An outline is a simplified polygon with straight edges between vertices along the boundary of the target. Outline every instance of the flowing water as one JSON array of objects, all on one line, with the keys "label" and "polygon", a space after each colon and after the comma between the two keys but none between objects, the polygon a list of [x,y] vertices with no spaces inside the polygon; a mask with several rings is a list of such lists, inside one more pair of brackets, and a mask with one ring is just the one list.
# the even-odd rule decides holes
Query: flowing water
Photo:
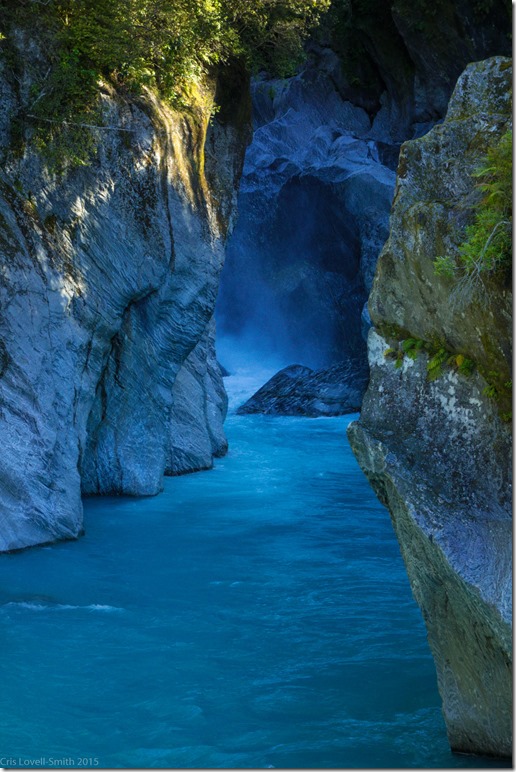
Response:
[{"label": "flowing water", "polygon": [[[0,766],[62,766],[214,768],[311,768],[510,767],[505,764],[450,754],[423,622],[413,599],[388,514],[377,501],[352,456],[344,434],[349,417],[314,419],[230,415],[227,424],[230,452],[212,471],[166,480],[164,494],[149,499],[89,499],[85,505],[85,536],[80,540],[3,556],[0,560],[0,617],[2,624]],[[251,383],[235,378],[228,380],[236,403]]]}]

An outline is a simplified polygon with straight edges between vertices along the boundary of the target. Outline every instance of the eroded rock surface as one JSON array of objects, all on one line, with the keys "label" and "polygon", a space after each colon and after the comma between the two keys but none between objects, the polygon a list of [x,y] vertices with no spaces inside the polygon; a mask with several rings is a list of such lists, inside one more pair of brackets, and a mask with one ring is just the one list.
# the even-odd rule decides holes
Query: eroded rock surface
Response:
[{"label": "eroded rock surface", "polygon": [[332,367],[316,371],[301,365],[292,365],[283,369],[275,375],[250,398],[245,404],[238,408],[237,413],[242,414],[260,413],[276,415],[302,415],[311,417],[337,415],[358,411],[367,383],[367,378],[356,376],[359,368],[348,363],[340,363]]},{"label": "eroded rock surface", "polygon": [[252,86],[255,135],[247,154],[239,200],[239,220],[229,244],[218,312],[221,332],[266,358],[288,363],[296,361],[317,369],[345,360],[364,362],[357,376],[365,371],[367,316],[360,316],[369,293],[377,259],[388,233],[388,219],[400,146],[403,141],[421,136],[444,117],[452,90],[467,64],[498,53],[511,55],[511,8],[506,2],[472,3],[467,0],[414,3],[407,0],[352,0],[335,4],[323,29],[310,44],[308,63],[297,76],[284,80],[259,77]]},{"label": "eroded rock surface", "polygon": [[[149,495],[160,492],[164,470],[174,473],[211,465],[211,454],[224,452],[222,425],[225,407],[221,377],[214,358],[212,318],[224,252],[224,239],[230,223],[243,156],[245,128],[225,119],[208,125],[216,82],[203,84],[198,107],[187,116],[170,110],[150,96],[135,103],[106,90],[101,96],[103,120],[112,130],[96,130],[97,155],[89,167],[68,169],[63,176],[49,174],[39,155],[25,145],[22,154],[11,152],[11,125],[30,98],[31,68],[43,66],[33,46],[26,70],[16,82],[6,67],[1,74],[2,114],[0,144],[3,160],[0,182],[1,315],[0,440],[0,551],[78,536],[82,527],[81,493]],[[183,430],[189,415],[199,421],[199,447]],[[193,391],[185,393],[189,377]]]},{"label": "eroded rock surface", "polygon": [[[503,278],[487,277],[481,303],[474,297],[461,304],[452,303],[453,281],[435,275],[434,260],[439,255],[452,253],[464,236],[463,225],[468,221],[475,181],[471,176],[488,148],[511,126],[511,60],[498,57],[469,66],[458,82],[444,123],[419,140],[406,143],[402,149],[388,241],[380,256],[369,306],[374,329],[369,332],[370,383],[364,399],[360,420],[349,426],[348,434],[354,453],[380,499],[389,507],[415,597],[421,606],[435,663],[451,748],[458,751],[509,756],[512,748],[512,686],[511,427],[501,419],[499,405],[485,395],[486,382],[482,374],[495,367],[503,378],[510,378],[511,288]],[[426,352],[414,360],[405,355],[400,368],[386,352],[399,340],[411,337],[444,345],[451,355],[466,355],[478,365],[470,376],[462,375],[454,365],[445,365],[439,378],[428,380]]]},{"label": "eroded rock surface", "polygon": [[225,455],[228,446],[223,429],[223,423],[226,416],[228,401],[222,380],[224,373],[216,359],[215,350],[215,324],[213,318],[201,339],[185,361],[175,380],[172,391],[173,405],[170,429],[170,441],[165,474],[174,475],[209,468],[213,465],[213,458]]},{"label": "eroded rock surface", "polygon": [[[298,361],[317,370],[342,361],[352,362],[361,378],[366,368],[365,343],[361,327],[361,311],[368,297],[377,258],[388,232],[388,218],[395,179],[395,165],[399,146],[382,134],[383,143],[375,134],[367,111],[342,98],[331,74],[341,66],[335,54],[328,50],[296,76],[286,80],[255,80],[252,89],[255,136],[247,151],[238,204],[239,217],[228,248],[218,307],[219,330],[225,335],[232,335],[265,356],[277,354],[282,361]],[[393,153],[388,163],[384,150],[389,142]]]}]

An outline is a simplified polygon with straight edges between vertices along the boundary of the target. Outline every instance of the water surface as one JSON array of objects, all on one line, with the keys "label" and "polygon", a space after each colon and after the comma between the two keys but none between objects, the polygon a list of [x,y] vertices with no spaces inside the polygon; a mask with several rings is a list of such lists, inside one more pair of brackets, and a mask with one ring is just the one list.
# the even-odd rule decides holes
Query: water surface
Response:
[{"label": "water surface", "polygon": [[[142,500],[105,498],[86,501],[84,538],[0,558],[0,616],[2,628],[0,756],[21,765],[48,766],[48,759],[98,759],[100,767],[331,768],[483,767],[504,765],[449,753],[424,625],[411,593],[387,512],[376,499],[355,462],[344,435],[349,418],[313,419],[231,415],[226,426],[231,450],[211,471],[167,480],[163,495]],[[234,379],[233,402],[238,402],[249,383]]]}]

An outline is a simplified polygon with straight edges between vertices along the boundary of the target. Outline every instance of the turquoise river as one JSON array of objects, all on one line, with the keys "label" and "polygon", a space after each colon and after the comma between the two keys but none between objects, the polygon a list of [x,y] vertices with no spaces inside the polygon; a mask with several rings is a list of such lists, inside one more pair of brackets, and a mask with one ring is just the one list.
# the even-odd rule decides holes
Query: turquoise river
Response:
[{"label": "turquoise river", "polygon": [[[117,768],[499,768],[510,764],[450,754],[432,661],[420,612],[413,599],[387,511],[380,505],[358,467],[346,441],[345,428],[352,417],[317,419],[236,416],[231,409],[226,428],[231,450],[211,471],[166,480],[164,494],[151,499],[92,499],[85,501],[85,534],[82,539],[0,557],[0,616],[2,624],[0,765],[7,768],[55,766]],[[250,384],[229,378],[233,407]]]}]

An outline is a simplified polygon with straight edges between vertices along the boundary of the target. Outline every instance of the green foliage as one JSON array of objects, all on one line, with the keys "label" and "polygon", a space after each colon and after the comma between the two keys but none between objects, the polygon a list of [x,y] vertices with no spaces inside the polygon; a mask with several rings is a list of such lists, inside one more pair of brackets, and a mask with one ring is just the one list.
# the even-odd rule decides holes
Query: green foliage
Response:
[{"label": "green foliage", "polygon": [[473,175],[480,180],[477,186],[483,195],[475,207],[475,218],[472,224],[465,229],[466,240],[459,247],[456,259],[448,255],[437,257],[434,263],[436,274],[450,278],[459,277],[453,293],[454,300],[464,304],[470,302],[475,294],[482,302],[485,291],[484,278],[488,275],[506,275],[510,270],[512,263],[512,132],[508,131],[501,138],[498,143],[489,149],[484,163]]},{"label": "green foliage", "polygon": [[396,358],[397,354],[397,350],[391,347],[388,347],[384,352],[384,357],[389,358]]},{"label": "green foliage", "polygon": [[384,352],[384,357],[394,360],[396,369],[401,368],[405,356],[413,360],[417,358],[418,354],[423,352],[427,353],[429,358],[427,364],[428,380],[432,381],[442,376],[444,367],[451,367],[464,376],[469,376],[475,368],[475,362],[461,353],[455,354],[450,352],[443,343],[437,342],[431,343],[415,337],[408,337],[397,341],[396,346],[389,347]]},{"label": "green foliage", "polygon": [[455,357],[455,364],[459,373],[463,375],[468,376],[473,372],[475,365],[474,361],[466,357],[462,354],[460,354]]},{"label": "green foliage", "polygon": [[413,338],[409,338],[402,341],[401,344],[402,349],[407,356],[411,359],[415,360],[418,354],[424,346],[424,341],[420,339]]},{"label": "green foliage", "polygon": [[436,275],[444,276],[448,278],[452,278],[456,275],[458,268],[457,262],[454,258],[449,255],[439,256],[434,260],[434,269]]},{"label": "green foliage", "polygon": [[475,370],[482,376],[486,384],[483,390],[484,396],[495,401],[501,421],[512,422],[512,379],[507,379],[507,375],[497,371],[485,369],[479,364],[462,353],[450,352],[444,340],[435,339],[431,341],[422,340],[408,335],[407,331],[395,325],[383,323],[378,329],[381,335],[390,342],[390,346],[384,352],[384,357],[392,361],[397,369],[402,367],[405,355],[415,360],[419,353],[424,353],[428,356],[427,365],[427,377],[428,381],[434,381],[443,376],[446,371],[453,370],[462,377],[470,377]]},{"label": "green foliage", "polygon": [[389,348],[384,351],[384,357],[394,360],[395,368],[399,369],[403,366],[404,353],[401,348]]},{"label": "green foliage", "polygon": [[492,271],[510,265],[512,256],[512,130],[503,135],[499,142],[488,151],[486,163],[473,175],[481,180],[478,186],[484,195],[477,205],[475,222],[466,229],[467,239],[459,249],[459,254],[467,272],[474,271],[480,262],[480,271]]},{"label": "green foliage", "polygon": [[429,381],[433,381],[442,376],[443,372],[442,368],[449,358],[449,352],[444,347],[440,347],[429,359],[427,365],[427,376]]},{"label": "green foliage", "polygon": [[487,397],[492,399],[496,399],[497,395],[497,390],[495,386],[491,384],[488,384],[483,390],[483,395]]},{"label": "green foliage", "polygon": [[94,148],[94,139],[86,137],[85,126],[100,122],[97,107],[100,81],[110,82],[119,89],[138,94],[144,86],[154,89],[174,106],[184,108],[189,107],[189,91],[194,83],[214,66],[236,59],[243,60],[250,70],[265,69],[278,76],[292,75],[301,60],[303,40],[330,4],[328,0],[167,0],[0,0],[0,48],[8,60],[13,50],[10,39],[14,29],[25,29],[32,35],[37,31],[38,41],[48,61],[34,81],[26,114],[35,126],[42,149],[57,157],[67,151],[73,163],[86,163]]}]

